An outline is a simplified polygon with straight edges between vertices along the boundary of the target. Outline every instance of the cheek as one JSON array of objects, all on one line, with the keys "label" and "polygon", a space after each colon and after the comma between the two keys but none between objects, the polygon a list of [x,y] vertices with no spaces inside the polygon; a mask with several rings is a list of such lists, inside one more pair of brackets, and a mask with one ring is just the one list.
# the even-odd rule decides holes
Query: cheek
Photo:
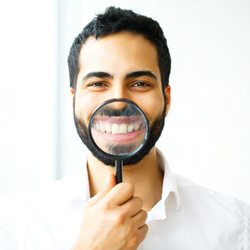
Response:
[{"label": "cheek", "polygon": [[150,124],[149,125],[151,126],[155,119],[161,115],[164,109],[164,99],[163,94],[159,95],[160,94],[156,95],[156,94],[152,96],[147,96],[143,97],[143,102],[142,100],[138,103],[141,103],[140,108],[145,112],[146,116],[148,119]]},{"label": "cheek", "polygon": [[83,95],[78,94],[75,98],[75,113],[78,118],[79,119],[84,121],[86,125],[87,124],[88,124],[90,117],[96,106],[94,101],[93,101],[94,99],[87,95],[81,96]]},{"label": "cheek", "polygon": [[77,117],[85,122],[85,124],[89,124],[88,123],[92,114],[96,108],[106,100],[108,99],[105,95],[101,94],[96,94],[98,93],[93,94],[92,92],[83,92],[81,93],[80,91],[76,93],[75,106],[75,112],[77,116]]}]

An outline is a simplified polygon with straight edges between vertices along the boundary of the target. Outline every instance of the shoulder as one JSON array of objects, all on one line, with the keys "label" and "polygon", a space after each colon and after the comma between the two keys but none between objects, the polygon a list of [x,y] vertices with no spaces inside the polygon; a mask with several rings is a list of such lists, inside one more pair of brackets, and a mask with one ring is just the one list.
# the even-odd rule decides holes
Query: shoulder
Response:
[{"label": "shoulder", "polygon": [[[15,193],[4,195],[0,195],[0,249],[16,249],[17,244],[35,244],[35,249],[46,249],[46,247],[38,247],[40,241],[44,242],[42,246],[48,245],[48,249],[59,249],[55,247],[56,242],[53,241],[53,237],[62,239],[66,246],[71,242],[67,239],[75,237],[74,232],[74,228],[78,228],[78,211],[81,212],[81,208],[84,203],[84,199],[78,195],[84,191],[83,185],[81,182],[81,190],[78,189],[79,184],[74,177],[67,177],[59,181],[53,181],[38,189],[32,191]],[[67,223],[67,227],[61,227],[62,220]]]},{"label": "shoulder", "polygon": [[244,209],[248,210],[250,207],[250,205],[236,198],[221,192],[215,191],[213,190],[196,184],[179,175],[175,175],[177,180],[179,192],[180,192],[181,198],[185,202],[190,201],[190,203],[194,202],[194,206],[197,203],[206,205],[210,204],[210,206],[218,207],[222,207],[229,210],[232,209],[232,210],[237,209]]},{"label": "shoulder", "polygon": [[10,194],[0,195],[0,227],[6,229],[11,229],[12,232],[17,230],[17,225],[22,221],[26,220],[26,221],[30,219],[32,215],[37,212],[40,208],[44,209],[51,201],[55,200],[56,195],[55,194],[55,189],[51,187],[50,192],[47,190],[37,190],[26,192],[15,192]]},{"label": "shoulder", "polygon": [[244,246],[245,247],[240,249],[250,249],[250,205],[229,195],[224,194],[204,187],[199,186],[182,177],[177,175],[176,178],[178,185],[178,191],[179,191],[181,207],[179,215],[182,219],[184,218],[188,221],[189,229],[198,227],[202,232],[206,231],[207,235],[211,235],[212,239],[217,239],[217,241],[229,242],[233,246],[237,241],[240,246]]},{"label": "shoulder", "polygon": [[[6,221],[10,221],[8,217],[15,218],[13,217],[24,218],[25,216],[29,217],[34,216],[39,214],[41,215],[43,214],[47,216],[60,213],[64,213],[73,206],[74,209],[76,203],[80,203],[83,204],[87,199],[89,195],[88,182],[87,184],[86,177],[81,169],[77,169],[60,180],[49,181],[40,187],[30,191],[26,192],[17,192],[10,194],[4,195],[0,195],[0,218],[6,217]],[[0,226],[2,223],[0,219]]]},{"label": "shoulder", "polygon": [[250,230],[250,205],[240,200],[229,195],[206,188],[195,184],[184,178],[180,176],[176,175],[182,208],[195,213],[195,216],[200,216],[206,220],[216,221],[216,223],[221,223],[224,227],[226,222],[229,227],[236,227],[237,225],[243,229],[241,230]]}]

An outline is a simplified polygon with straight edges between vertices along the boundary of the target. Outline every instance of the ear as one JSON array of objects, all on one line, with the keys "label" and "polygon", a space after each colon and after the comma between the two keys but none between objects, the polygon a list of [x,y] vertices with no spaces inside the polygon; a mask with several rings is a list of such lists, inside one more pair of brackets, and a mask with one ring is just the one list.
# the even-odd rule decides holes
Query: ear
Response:
[{"label": "ear", "polygon": [[75,92],[74,88],[71,87],[70,89],[71,97],[74,97],[75,93]]},{"label": "ear", "polygon": [[169,86],[165,87],[164,92],[165,92],[166,100],[166,116],[168,113],[170,108],[171,102],[171,86],[167,85]]},{"label": "ear", "polygon": [[70,92],[72,104],[74,105],[74,102],[75,90],[74,88],[70,87]]}]

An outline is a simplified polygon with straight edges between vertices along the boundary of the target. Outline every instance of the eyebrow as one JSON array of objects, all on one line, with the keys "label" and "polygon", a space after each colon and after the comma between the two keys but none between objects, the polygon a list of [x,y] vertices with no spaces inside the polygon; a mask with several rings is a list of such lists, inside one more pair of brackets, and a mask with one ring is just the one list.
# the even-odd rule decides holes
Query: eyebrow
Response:
[{"label": "eyebrow", "polygon": [[103,78],[112,78],[114,77],[110,74],[106,72],[99,71],[97,72],[90,72],[83,77],[83,81],[84,81],[92,77]]},{"label": "eyebrow", "polygon": [[126,78],[134,78],[142,76],[147,76],[154,79],[155,80],[157,80],[157,76],[153,73],[150,71],[136,71],[134,72],[133,72],[126,74]]},{"label": "eyebrow", "polygon": [[[146,71],[142,70],[140,71],[136,71],[126,74],[125,78],[127,79],[132,78],[140,77],[143,76],[147,76],[155,80],[157,80],[157,76],[153,73],[150,71]],[[96,72],[90,72],[83,77],[83,81],[84,81],[92,77],[103,78],[113,78],[113,75],[110,74],[106,72],[98,71]]]}]

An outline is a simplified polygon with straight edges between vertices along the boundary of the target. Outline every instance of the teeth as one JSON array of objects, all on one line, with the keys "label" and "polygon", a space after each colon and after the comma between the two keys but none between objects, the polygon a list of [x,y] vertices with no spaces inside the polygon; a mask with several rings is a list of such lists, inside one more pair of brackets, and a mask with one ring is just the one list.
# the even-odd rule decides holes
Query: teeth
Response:
[{"label": "teeth", "polygon": [[105,133],[105,126],[102,122],[100,125],[100,128],[103,133],[104,131]]},{"label": "teeth", "polygon": [[129,133],[134,131],[138,131],[140,128],[140,123],[136,124],[118,124],[100,123],[96,123],[95,125],[96,129],[101,130],[103,132],[115,134],[122,134]]},{"label": "teeth", "polygon": [[119,134],[120,133],[120,129],[118,124],[113,124],[112,127],[112,134]]},{"label": "teeth", "polygon": [[128,132],[132,132],[134,128],[135,127],[131,124],[130,124],[127,129]]},{"label": "teeth", "polygon": [[140,126],[140,124],[135,124],[134,129],[136,131],[138,131]]},{"label": "teeth", "polygon": [[112,130],[111,125],[107,123],[105,126],[105,129],[107,133],[111,133]]},{"label": "teeth", "polygon": [[121,124],[120,127],[119,132],[122,133],[127,133],[128,129],[127,131],[128,126],[125,124]]}]

